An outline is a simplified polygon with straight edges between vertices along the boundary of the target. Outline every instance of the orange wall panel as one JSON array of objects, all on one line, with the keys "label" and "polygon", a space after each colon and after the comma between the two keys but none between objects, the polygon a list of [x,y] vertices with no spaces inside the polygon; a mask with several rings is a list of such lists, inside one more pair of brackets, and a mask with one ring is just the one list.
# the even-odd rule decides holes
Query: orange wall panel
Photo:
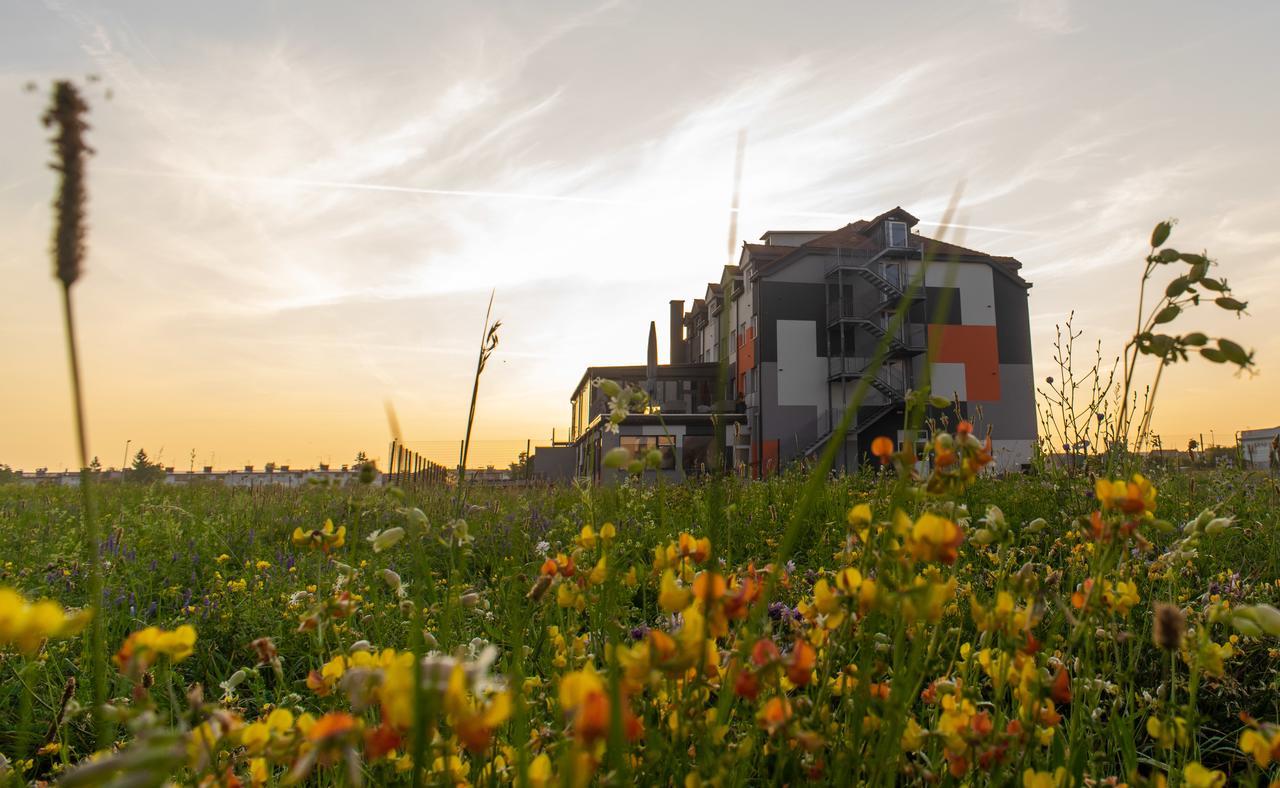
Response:
[{"label": "orange wall panel", "polygon": [[1000,399],[999,359],[996,326],[932,324],[928,326],[930,347],[936,347],[936,355],[932,361],[944,363],[963,363],[965,367],[965,384],[969,401],[996,401]]}]

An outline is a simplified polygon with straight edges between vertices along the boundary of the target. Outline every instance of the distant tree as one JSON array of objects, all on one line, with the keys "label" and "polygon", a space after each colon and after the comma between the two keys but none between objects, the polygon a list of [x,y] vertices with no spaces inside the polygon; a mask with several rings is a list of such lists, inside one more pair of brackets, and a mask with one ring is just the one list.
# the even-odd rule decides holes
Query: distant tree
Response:
[{"label": "distant tree", "polygon": [[9,465],[5,464],[0,464],[0,484],[6,483],[18,480],[19,476],[18,472],[13,471]]},{"label": "distant tree", "polygon": [[87,468],[96,475],[102,472],[102,465],[97,455],[95,455]]},{"label": "distant tree", "polygon": [[132,481],[143,483],[152,483],[165,477],[163,467],[157,462],[152,462],[143,448],[140,448],[135,455],[131,468],[128,473],[128,478]]},{"label": "distant tree", "polygon": [[352,464],[353,467],[359,468],[369,462],[369,458],[364,450],[358,452]]}]

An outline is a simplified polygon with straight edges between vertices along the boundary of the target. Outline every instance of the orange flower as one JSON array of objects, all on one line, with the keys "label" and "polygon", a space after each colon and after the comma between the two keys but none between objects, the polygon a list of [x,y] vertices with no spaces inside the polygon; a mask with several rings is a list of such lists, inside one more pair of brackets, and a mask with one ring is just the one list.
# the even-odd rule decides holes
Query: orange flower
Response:
[{"label": "orange flower", "polygon": [[1051,685],[1051,696],[1054,701],[1059,704],[1069,704],[1072,699],[1070,680],[1069,676],[1064,668],[1059,667]]},{"label": "orange flower", "polygon": [[358,729],[359,723],[353,715],[343,712],[329,712],[319,718],[306,734],[309,740],[315,742],[327,741],[341,738]]},{"label": "orange flower", "polygon": [[894,442],[889,438],[885,436],[878,436],[872,441],[871,448],[871,453],[875,456],[879,458],[882,465],[889,463],[894,452]]},{"label": "orange flower", "polygon": [[693,597],[703,602],[713,602],[723,597],[727,589],[727,584],[725,578],[717,572],[711,571],[703,571],[696,576],[692,585]]},{"label": "orange flower", "polygon": [[735,675],[734,682],[734,688],[735,694],[748,700],[755,700],[760,690],[760,683],[758,677],[753,671],[739,667]]},{"label": "orange flower", "polygon": [[772,663],[780,659],[780,652],[777,646],[773,641],[766,638],[760,640],[755,643],[752,649],[751,659],[754,664],[762,667]]},{"label": "orange flower", "polygon": [[808,642],[798,638],[787,661],[786,671],[788,679],[797,686],[804,686],[811,682],[812,672],[816,664],[816,651]]},{"label": "orange flower", "polygon": [[771,734],[786,724],[793,714],[792,704],[785,697],[775,696],[766,702],[759,715],[759,721]]}]

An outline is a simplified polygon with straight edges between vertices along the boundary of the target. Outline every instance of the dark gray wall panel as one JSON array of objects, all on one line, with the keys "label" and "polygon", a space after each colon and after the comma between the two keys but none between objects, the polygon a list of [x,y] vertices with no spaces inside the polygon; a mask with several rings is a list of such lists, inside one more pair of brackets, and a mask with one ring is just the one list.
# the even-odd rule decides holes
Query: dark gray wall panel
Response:
[{"label": "dark gray wall panel", "polygon": [[1032,353],[1028,309],[1028,291],[1020,285],[1003,276],[997,275],[993,277],[994,286],[999,363],[1004,364],[1032,364]]},{"label": "dark gray wall panel", "polygon": [[757,326],[760,341],[758,362],[778,362],[776,320],[808,320],[814,322],[817,335],[817,354],[822,357],[827,356],[825,285],[816,284],[762,280],[756,310],[759,316]]}]

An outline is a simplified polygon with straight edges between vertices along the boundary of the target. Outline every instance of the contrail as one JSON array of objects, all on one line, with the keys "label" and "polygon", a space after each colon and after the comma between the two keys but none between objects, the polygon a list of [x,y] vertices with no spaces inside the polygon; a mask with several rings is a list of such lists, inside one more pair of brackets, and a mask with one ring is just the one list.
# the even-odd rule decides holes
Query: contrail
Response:
[{"label": "contrail", "polygon": [[[604,197],[479,190],[446,189],[373,183],[366,183],[268,176],[258,176],[154,170],[116,167],[103,167],[95,170],[102,173],[129,176],[282,185],[310,188],[436,196],[598,205],[640,208],[659,208],[670,207],[670,202],[639,201]],[[787,216],[847,220],[850,213],[824,212],[783,209],[773,209],[771,213]],[[1037,235],[1033,232],[984,226],[950,224],[952,228],[1016,235]],[[943,223],[921,220],[919,224],[944,227]],[[742,212],[742,208],[734,206],[729,209],[734,216]]]}]

